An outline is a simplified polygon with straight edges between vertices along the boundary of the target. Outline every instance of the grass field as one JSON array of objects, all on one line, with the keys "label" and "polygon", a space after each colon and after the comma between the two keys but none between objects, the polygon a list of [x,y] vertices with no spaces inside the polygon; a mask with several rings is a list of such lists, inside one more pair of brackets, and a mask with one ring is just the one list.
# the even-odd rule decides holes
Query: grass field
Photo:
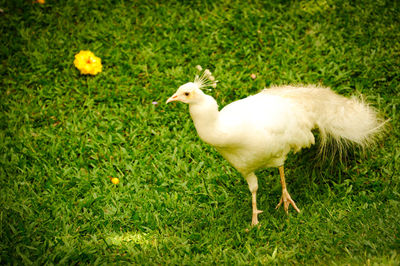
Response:
[{"label": "grass field", "polygon": [[[400,2],[387,0],[343,1],[326,0],[304,1],[176,1],[72,0],[65,1],[47,0],[43,5],[26,0],[14,1],[0,0],[1,111],[0,116],[0,264],[154,264],[333,264],[400,265],[400,111]],[[268,169],[258,172],[259,180],[258,207],[265,212],[259,216],[261,227],[251,228],[251,197],[245,180],[212,148],[201,142],[197,135],[185,104],[164,104],[180,85],[194,79],[196,64],[209,68],[220,82],[216,90],[210,92],[222,106],[274,84],[321,84],[347,96],[360,94],[389,121],[386,136],[364,156],[356,151],[343,163],[328,164],[315,161],[316,149],[312,148],[290,156],[286,163],[288,189],[302,211],[299,215],[292,210],[287,217],[282,209],[274,210],[281,194],[278,169]],[[82,76],[73,64],[74,55],[81,50],[90,50],[102,59],[103,71],[95,76]],[[110,177],[120,178],[118,186],[111,183]],[[249,77],[252,73],[257,75],[255,81]]]}]

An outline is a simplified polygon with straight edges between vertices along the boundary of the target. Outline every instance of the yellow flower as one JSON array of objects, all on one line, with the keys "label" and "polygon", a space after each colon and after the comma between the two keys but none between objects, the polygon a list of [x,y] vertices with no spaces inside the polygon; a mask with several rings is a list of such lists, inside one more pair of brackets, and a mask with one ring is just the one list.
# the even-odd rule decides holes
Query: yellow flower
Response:
[{"label": "yellow flower", "polygon": [[88,74],[95,75],[102,71],[102,67],[101,60],[100,58],[95,56],[91,51],[87,51],[83,50],[77,54],[75,55],[74,66],[80,70],[81,74]]}]

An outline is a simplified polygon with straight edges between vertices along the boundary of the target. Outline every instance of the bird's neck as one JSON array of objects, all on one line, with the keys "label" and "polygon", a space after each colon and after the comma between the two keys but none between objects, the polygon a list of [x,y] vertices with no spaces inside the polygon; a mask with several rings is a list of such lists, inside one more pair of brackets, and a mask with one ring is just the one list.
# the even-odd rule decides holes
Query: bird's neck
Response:
[{"label": "bird's neck", "polygon": [[218,120],[219,116],[218,105],[214,98],[208,95],[204,95],[199,102],[189,104],[189,110],[196,129],[201,139],[206,142],[213,145],[219,145],[216,142],[220,141],[218,137],[219,133],[218,132]]}]

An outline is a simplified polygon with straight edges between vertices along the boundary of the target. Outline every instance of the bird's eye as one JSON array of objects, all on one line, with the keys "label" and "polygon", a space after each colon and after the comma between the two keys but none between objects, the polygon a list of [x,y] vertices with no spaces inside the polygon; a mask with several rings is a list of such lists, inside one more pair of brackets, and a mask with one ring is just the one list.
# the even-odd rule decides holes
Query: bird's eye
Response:
[{"label": "bird's eye", "polygon": [[189,96],[190,93],[189,92],[185,92],[184,94],[185,96]]}]

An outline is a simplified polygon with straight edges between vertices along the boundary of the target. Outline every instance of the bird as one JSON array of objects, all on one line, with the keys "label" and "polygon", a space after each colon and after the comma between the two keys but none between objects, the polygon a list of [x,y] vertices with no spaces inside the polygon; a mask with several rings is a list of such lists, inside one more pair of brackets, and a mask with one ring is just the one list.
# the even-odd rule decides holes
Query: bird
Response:
[{"label": "bird", "polygon": [[[230,103],[220,110],[216,101],[213,97],[204,93],[203,88],[208,87],[216,87],[217,81],[207,68],[202,74],[196,75],[193,82],[189,82],[179,87],[171,97],[167,99],[166,103],[177,101],[189,104],[189,111],[196,130],[201,140],[215,148],[246,180],[251,193],[252,211],[252,226],[259,224],[258,215],[263,212],[257,208],[257,199],[258,181],[255,171],[264,168],[279,168],[282,195],[276,209],[282,205],[287,214],[291,205],[300,214],[300,210],[289,194],[285,178],[284,164],[290,152],[295,153],[316,143],[313,129],[319,129],[320,147],[321,152],[328,143],[334,143],[338,149],[344,149],[350,144],[354,144],[364,148],[374,143],[382,131],[385,121],[379,117],[376,111],[361,99],[356,97],[348,98],[340,95],[329,88],[316,85],[293,85],[273,86],[265,88],[258,93]],[[202,70],[201,66],[197,66],[198,70]]]}]

